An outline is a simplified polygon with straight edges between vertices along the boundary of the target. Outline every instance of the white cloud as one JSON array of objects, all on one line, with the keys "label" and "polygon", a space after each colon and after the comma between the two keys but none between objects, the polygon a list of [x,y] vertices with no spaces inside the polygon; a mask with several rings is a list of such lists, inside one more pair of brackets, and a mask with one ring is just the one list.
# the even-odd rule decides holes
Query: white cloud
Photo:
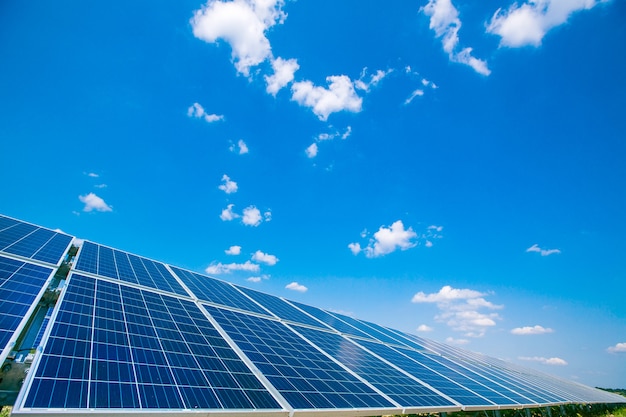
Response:
[{"label": "white cloud", "polygon": [[249,153],[249,149],[245,142],[241,139],[236,143],[238,144],[232,144],[229,148],[230,152],[235,152],[241,155]]},{"label": "white cloud", "polygon": [[455,339],[451,337],[447,337],[449,338],[446,338],[446,343],[450,344],[459,345],[465,345],[469,343],[469,340],[465,339]]},{"label": "white cloud", "polygon": [[317,156],[318,152],[318,145],[315,143],[314,143],[305,149],[305,152],[308,158],[313,158]]},{"label": "white cloud", "polygon": [[540,248],[537,244],[535,244],[525,250],[527,251],[525,252],[536,252],[541,254],[541,256],[548,256],[554,254],[559,254],[562,252],[558,249],[544,249]]},{"label": "white cloud", "polygon": [[250,282],[257,283],[262,281],[262,278],[258,276],[254,276],[246,279],[246,281]]},{"label": "white cloud", "polygon": [[243,212],[242,222],[246,225],[255,227],[259,225],[263,221],[263,217],[262,217],[259,209],[254,206],[249,206],[244,209]]},{"label": "white cloud", "polygon": [[237,192],[238,188],[238,186],[236,182],[232,181],[228,175],[224,174],[222,178],[222,180],[223,184],[219,185],[218,188],[223,191],[227,194],[229,194]]},{"label": "white cloud", "polygon": [[415,89],[417,90],[413,91],[411,95],[405,100],[404,104],[406,105],[410,104],[413,100],[415,98],[419,96],[420,97],[424,95],[424,91],[421,89]]},{"label": "white cloud", "polygon": [[238,72],[248,77],[250,68],[257,65],[271,57],[271,47],[269,41],[265,35],[265,31],[277,23],[282,23],[287,16],[281,9],[284,3],[282,0],[236,0],[228,2],[209,0],[201,9],[196,11],[191,21],[194,36],[209,43],[215,43],[219,38],[225,41],[232,47],[232,59]]},{"label": "white cloud", "polygon": [[107,188],[107,184],[98,184],[93,186],[96,188],[100,188],[98,189]]},{"label": "white cloud", "polygon": [[549,365],[564,366],[568,364],[566,361],[560,358],[556,357],[550,358],[540,357],[534,356],[536,357],[518,357],[518,359],[525,361],[529,361],[543,363],[541,364]]},{"label": "white cloud", "polygon": [[240,217],[240,215],[234,212],[232,209],[234,206],[234,204],[229,204],[226,208],[222,210],[220,217],[221,220],[226,221],[230,221],[235,219],[236,218]]},{"label": "white cloud", "polygon": [[265,223],[266,222],[268,222],[272,220],[272,214],[271,210],[267,210],[267,211],[263,213]]},{"label": "white cloud", "polygon": [[91,172],[90,173],[86,173],[87,176],[94,178],[99,178],[99,174]]},{"label": "white cloud", "polygon": [[187,113],[188,117],[200,118],[204,119],[206,122],[211,123],[218,121],[224,120],[224,115],[210,114],[206,113],[205,109],[198,103],[196,102],[188,108]]},{"label": "white cloud", "polygon": [[498,310],[504,307],[501,305],[496,305],[484,298],[489,294],[469,289],[457,289],[450,286],[446,285],[437,292],[428,294],[421,291],[415,294],[412,299],[412,303],[431,303],[436,304],[440,312],[434,318],[439,322],[443,322],[455,331],[463,332],[466,337],[482,337],[485,333],[487,329],[496,325],[496,321],[501,319],[498,313],[492,312],[482,312],[483,309],[490,310]]},{"label": "white cloud", "polygon": [[341,136],[341,139],[345,140],[346,139],[351,135],[352,131],[352,130],[351,126],[347,126],[347,127],[345,131]]},{"label": "white cloud", "polygon": [[259,250],[258,250],[252,255],[252,260],[257,262],[264,263],[267,265],[272,266],[276,264],[279,260],[275,255],[271,255],[263,252]]},{"label": "white cloud", "polygon": [[511,330],[511,333],[517,335],[534,335],[541,334],[552,333],[555,331],[550,328],[545,328],[539,325],[529,326],[515,328]]},{"label": "white cloud", "polygon": [[257,272],[260,270],[260,266],[251,262],[252,261],[247,261],[244,263],[238,263],[222,264],[221,262],[212,264],[206,268],[205,273],[213,275],[226,274],[235,271],[240,271]]},{"label": "white cloud", "polygon": [[388,69],[387,71],[379,70],[374,74],[369,77],[369,81],[364,81],[367,77],[367,68],[364,68],[359,79],[354,82],[354,86],[359,89],[368,92],[370,89],[370,87],[374,87],[388,75],[393,72],[393,69]]},{"label": "white cloud", "polygon": [[278,92],[281,89],[288,84],[293,81],[295,71],[299,70],[299,66],[296,59],[285,60],[279,57],[272,61],[272,67],[274,71],[274,74],[270,76],[265,76],[267,86],[266,91],[275,96]]},{"label": "white cloud", "polygon": [[607,351],[610,353],[621,353],[626,352],[626,342],[621,342],[623,343],[618,343],[614,346],[607,348]]},{"label": "white cloud", "polygon": [[354,255],[358,255],[361,251],[362,249],[360,244],[358,243],[352,243],[348,244],[348,246],[351,251]]},{"label": "white cloud", "polygon": [[225,250],[225,253],[229,255],[239,255],[241,252],[241,246],[235,245],[233,247],[232,245],[229,249]]},{"label": "white cloud", "polygon": [[85,195],[79,195],[79,200],[85,204],[83,211],[86,212],[90,212],[94,210],[101,212],[108,212],[112,211],[112,207],[107,204],[102,198],[93,193],[89,193]]},{"label": "white cloud", "polygon": [[305,292],[309,289],[307,287],[296,282],[293,282],[289,284],[284,288],[291,290],[304,293]]},{"label": "white cloud", "polygon": [[464,64],[470,66],[477,72],[483,75],[489,75],[490,72],[485,61],[476,58],[471,55],[472,48],[464,48],[460,52],[456,52],[459,41],[458,32],[461,27],[461,22],[459,18],[459,13],[450,0],[429,0],[428,4],[420,9],[425,15],[430,16],[430,22],[429,27],[434,30],[437,37],[442,39],[442,44],[444,51],[448,54],[451,61]]},{"label": "white cloud", "polygon": [[540,46],[543,38],[547,32],[553,28],[566,23],[570,16],[577,11],[590,9],[603,1],[591,0],[531,0],[522,4],[515,3],[507,10],[499,9],[495,12],[487,26],[487,32],[501,37],[500,46],[512,47],[533,46]]},{"label": "white cloud", "polygon": [[398,249],[402,250],[406,250],[417,245],[413,240],[417,237],[417,235],[410,226],[406,231],[401,220],[398,220],[389,227],[381,226],[378,231],[374,234],[367,247],[363,248],[363,250],[368,258],[373,258],[383,256],[393,252]]},{"label": "white cloud", "polygon": [[331,113],[337,112],[345,110],[353,112],[360,112],[362,107],[362,99],[356,94],[353,82],[345,75],[329,76],[326,79],[329,84],[328,88],[316,86],[310,81],[305,81],[297,82],[292,85],[292,100],[298,102],[300,105],[311,108],[313,112],[320,120],[325,121]]},{"label": "white cloud", "polygon": [[429,332],[433,331],[433,328],[427,325],[423,324],[421,324],[421,325],[417,327],[416,331],[421,332]]}]

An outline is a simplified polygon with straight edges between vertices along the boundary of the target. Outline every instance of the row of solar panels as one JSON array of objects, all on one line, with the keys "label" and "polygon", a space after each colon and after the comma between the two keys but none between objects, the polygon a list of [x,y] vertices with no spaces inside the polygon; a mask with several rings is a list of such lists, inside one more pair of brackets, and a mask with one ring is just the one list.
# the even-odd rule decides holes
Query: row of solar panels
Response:
[{"label": "row of solar panels", "polygon": [[[52,314],[13,412],[17,414],[43,414],[68,410],[79,413],[94,411],[123,413],[144,410],[176,413],[200,410],[213,413],[276,414],[319,412],[341,415],[369,415],[444,410],[534,407],[551,404],[624,402],[620,396],[520,368],[514,365],[342,315],[255,291],[97,244],[84,242]],[[50,236],[44,240],[41,228],[0,216],[0,268],[0,347],[5,347],[0,360],[4,361],[69,248],[72,237],[44,229]],[[37,254],[47,253],[45,260]]]}]

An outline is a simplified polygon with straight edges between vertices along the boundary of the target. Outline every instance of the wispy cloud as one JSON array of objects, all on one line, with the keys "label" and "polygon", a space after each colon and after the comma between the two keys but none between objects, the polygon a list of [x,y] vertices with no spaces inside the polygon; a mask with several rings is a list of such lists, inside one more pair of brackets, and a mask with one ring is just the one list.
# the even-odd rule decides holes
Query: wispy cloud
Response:
[{"label": "wispy cloud", "polygon": [[621,342],[623,343],[618,343],[615,345],[608,348],[607,349],[608,352],[611,353],[626,353],[626,342]]},{"label": "wispy cloud", "polygon": [[421,332],[429,332],[433,331],[433,328],[425,324],[422,324],[417,327],[416,331]]},{"label": "wispy cloud", "polygon": [[500,46],[509,47],[540,46],[544,37],[548,31],[567,22],[570,16],[576,12],[593,8],[603,0],[531,0],[522,4],[515,3],[506,10],[500,8],[495,12],[487,26],[487,32],[500,36]]},{"label": "wispy cloud", "polygon": [[[487,293],[469,289],[457,289],[450,286],[446,285],[437,292],[428,294],[421,291],[415,294],[412,299],[412,303],[429,303],[436,304],[440,312],[435,318],[436,321],[445,323],[451,328],[456,331],[463,332],[466,337],[482,337],[485,333],[487,329],[496,325],[496,321],[501,318],[498,313],[492,311],[502,309],[503,305],[498,305],[486,300]],[[491,312],[483,312],[483,310],[490,310]]]},{"label": "wispy cloud", "polygon": [[302,285],[297,282],[291,282],[291,283],[285,286],[285,288],[291,290],[303,293],[307,291],[308,289],[306,286]]},{"label": "wispy cloud", "polygon": [[223,191],[227,194],[229,194],[237,192],[238,188],[238,186],[236,182],[231,180],[231,179],[228,175],[224,174],[222,178],[222,184],[218,186],[219,189]]},{"label": "wispy cloud", "polygon": [[205,110],[200,104],[196,102],[189,107],[187,111],[187,116],[195,118],[201,118],[208,123],[212,123],[218,121],[224,120],[224,116],[215,114],[208,114]]},{"label": "wispy cloud", "polygon": [[302,106],[311,108],[314,114],[322,121],[326,121],[330,114],[341,111],[360,112],[362,107],[362,99],[356,93],[354,84],[348,76],[342,75],[325,77],[329,85],[328,88],[316,86],[310,81],[305,81],[295,82],[292,86],[292,99]]},{"label": "wispy cloud", "polygon": [[555,254],[559,254],[562,252],[558,249],[543,249],[538,246],[538,244],[535,244],[530,247],[526,249],[526,252],[533,252],[540,253],[542,257],[543,256],[547,256]]},{"label": "wispy cloud", "polygon": [[541,357],[533,356],[535,357],[526,357],[522,356],[517,358],[524,361],[528,361],[541,363],[546,365],[559,366],[564,366],[568,364],[566,361],[560,358],[556,357],[549,358]]},{"label": "wispy cloud", "polygon": [[414,90],[409,97],[405,100],[404,104],[406,105],[410,104],[413,100],[414,98],[423,96],[424,94],[424,90],[420,88],[419,88],[415,90]]},{"label": "wispy cloud", "polygon": [[92,178],[99,178],[99,174],[91,172],[87,173],[84,174]]},{"label": "wispy cloud", "polygon": [[233,247],[232,245],[229,249],[225,250],[225,253],[228,255],[240,255],[241,253],[241,246],[235,245]]},{"label": "wispy cloud", "polygon": [[196,11],[191,21],[194,36],[208,43],[214,43],[221,39],[225,41],[231,46],[233,63],[239,73],[248,76],[251,68],[261,63],[272,56],[270,43],[265,34],[268,29],[278,23],[282,23],[287,15],[281,10],[284,2],[280,0],[254,1],[253,0],[215,1],[210,0],[201,9]]},{"label": "wispy cloud", "polygon": [[442,45],[444,50],[448,55],[451,61],[463,64],[469,66],[479,73],[486,76],[490,74],[486,61],[475,58],[472,54],[472,48],[467,47],[459,51],[458,48],[459,40],[458,33],[461,27],[461,23],[458,11],[450,0],[429,0],[428,4],[420,9],[424,14],[430,17],[430,22],[429,27],[434,30],[437,37],[442,39]]},{"label": "wispy cloud", "polygon": [[337,130],[333,132],[325,132],[318,134],[315,138],[315,142],[305,149],[306,156],[310,158],[314,158],[318,155],[319,149],[318,143],[334,140],[336,138],[340,138],[343,140],[347,139],[351,135],[352,131],[351,126],[347,126],[345,130],[341,132]]},{"label": "wispy cloud", "polygon": [[446,343],[454,345],[466,345],[470,343],[470,341],[466,339],[456,339],[452,337],[448,337],[447,339],[446,337]]},{"label": "wispy cloud", "polygon": [[229,150],[232,152],[237,153],[241,155],[249,153],[249,149],[246,143],[241,139],[240,140],[239,139],[235,145],[235,143],[231,143]]},{"label": "wispy cloud", "polygon": [[359,89],[364,91],[369,92],[370,88],[376,86],[386,77],[393,72],[393,69],[389,69],[385,71],[381,70],[377,70],[374,74],[368,76],[367,72],[367,68],[364,68],[359,79],[354,82],[355,87]]},{"label": "wispy cloud", "polygon": [[245,263],[236,263],[224,264],[220,262],[212,264],[206,268],[205,273],[213,275],[227,274],[235,271],[260,272],[260,266],[250,261],[246,261]]},{"label": "wispy cloud", "polygon": [[539,325],[534,326],[528,326],[515,328],[511,330],[511,333],[515,335],[534,335],[552,333],[555,331],[550,328],[545,328]]},{"label": "wispy cloud", "polygon": [[263,252],[259,250],[258,250],[253,254],[252,259],[253,261],[266,264],[267,265],[272,266],[276,264],[279,260],[275,255],[271,255]]},{"label": "wispy cloud", "polygon": [[102,198],[93,193],[89,193],[85,195],[79,195],[78,197],[81,202],[85,204],[82,211],[87,212],[95,211],[104,212],[108,212],[112,211],[112,207],[107,204]]}]

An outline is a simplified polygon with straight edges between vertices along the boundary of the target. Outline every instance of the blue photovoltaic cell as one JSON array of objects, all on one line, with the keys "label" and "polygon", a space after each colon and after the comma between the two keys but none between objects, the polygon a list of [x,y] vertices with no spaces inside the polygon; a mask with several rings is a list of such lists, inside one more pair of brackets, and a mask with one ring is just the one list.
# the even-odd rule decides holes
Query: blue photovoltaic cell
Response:
[{"label": "blue photovoltaic cell", "polygon": [[0,256],[0,353],[3,350],[40,292],[53,271],[48,268]]},{"label": "blue photovoltaic cell", "polygon": [[162,263],[158,262],[100,245],[85,241],[80,251],[75,269],[81,271],[157,289],[175,294],[188,296],[186,291],[170,273]]},{"label": "blue photovoltaic cell", "polygon": [[187,300],[74,274],[71,278],[24,404],[26,408],[79,409],[183,409],[187,410],[210,409],[281,409],[279,405],[227,343],[195,304]]},{"label": "blue photovoltaic cell", "polygon": [[369,382],[403,407],[432,407],[455,406],[455,404],[396,369],[362,349],[343,336],[306,328],[294,326],[296,330],[309,340]]},{"label": "blue photovoltaic cell", "polygon": [[249,311],[266,315],[270,315],[267,311],[249,299],[230,284],[222,281],[175,267],[170,267],[174,272],[192,292],[199,300]]},{"label": "blue photovoltaic cell", "polygon": [[270,382],[295,409],[376,408],[395,406],[319,351],[280,322],[273,320],[222,309],[206,306],[207,310]]},{"label": "blue photovoltaic cell", "polygon": [[242,291],[276,315],[282,319],[296,323],[300,323],[326,329],[328,327],[304,313],[281,299],[277,297],[242,287],[237,287]]},{"label": "blue photovoltaic cell", "polygon": [[332,328],[342,333],[348,334],[365,338],[372,339],[371,336],[351,326],[325,311],[315,307],[310,306],[293,301],[288,301],[290,302],[328,325]]},{"label": "blue photovoltaic cell", "polygon": [[503,368],[499,364],[495,366],[489,365],[481,360],[477,356],[473,357],[464,351],[455,349],[449,346],[441,344],[437,344],[410,334],[403,334],[407,337],[446,357],[450,357],[464,366],[493,380],[528,399],[527,403],[533,403],[542,404],[563,401],[563,399],[554,395],[538,389],[530,384],[524,382],[513,376],[517,373]]},{"label": "blue photovoltaic cell", "polygon": [[458,402],[459,404],[475,406],[490,406],[495,405],[490,401],[481,397],[456,382],[425,366],[411,358],[412,354],[417,352],[405,349],[400,349],[396,350],[386,345],[362,340],[358,340],[357,342],[382,358],[396,365],[428,385]]},{"label": "blue photovoltaic cell", "polygon": [[330,314],[356,328],[362,332],[368,335],[369,338],[373,338],[380,341],[390,344],[405,346],[407,346],[407,343],[402,343],[400,338],[395,337],[395,338],[387,334],[372,328],[373,327],[368,326],[363,322],[348,316],[336,313],[330,313]]},{"label": "blue photovoltaic cell", "polygon": [[43,228],[8,218],[0,215],[0,251],[7,253],[16,255],[53,264],[57,264],[61,260],[73,237]]}]

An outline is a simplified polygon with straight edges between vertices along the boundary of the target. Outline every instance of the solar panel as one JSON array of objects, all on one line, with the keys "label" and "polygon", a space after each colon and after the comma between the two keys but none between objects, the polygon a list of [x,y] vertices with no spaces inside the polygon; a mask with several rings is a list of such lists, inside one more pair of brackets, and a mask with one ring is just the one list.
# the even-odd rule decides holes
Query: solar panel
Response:
[{"label": "solar panel", "polygon": [[76,270],[136,284],[180,295],[189,295],[162,263],[90,242],[84,241],[80,250],[75,268]]},{"label": "solar panel", "polygon": [[457,404],[428,387],[422,384],[417,380],[404,372],[383,361],[364,350],[347,338],[337,334],[331,334],[314,329],[297,327],[296,330],[316,345],[321,348],[350,369],[365,379],[404,408],[408,408],[417,411],[421,408],[435,409],[439,407],[457,407]]},{"label": "solar panel", "polygon": [[11,254],[56,265],[60,262],[63,256],[67,250],[72,240],[71,236],[33,225],[0,215],[0,251]]},{"label": "solar panel", "polygon": [[198,299],[212,303],[231,307],[266,315],[269,315],[269,312],[251,300],[239,291],[231,284],[196,273],[175,267],[170,267],[173,271],[192,292]]},{"label": "solar panel", "polygon": [[216,330],[196,304],[184,299],[93,278],[74,273],[71,277],[24,403],[24,408],[33,410],[44,409],[165,409],[184,410],[207,409],[258,409],[281,410],[280,406]]},{"label": "solar panel", "polygon": [[[295,417],[313,412],[339,416],[353,416],[530,407],[558,404],[593,402],[625,402],[621,397],[492,358],[344,315],[280,298],[85,240],[74,260],[70,246],[72,237],[0,215],[0,360],[25,371],[12,380],[16,394],[5,396],[8,378],[2,373],[0,405],[8,398],[16,398],[13,415],[75,414],[157,412],[168,416],[200,412],[221,417],[227,414]],[[14,349],[25,349],[35,361],[18,363],[8,354]],[[60,267],[62,258],[74,269]]]},{"label": "solar panel", "polygon": [[208,311],[254,364],[258,368],[294,409],[395,408],[395,405],[347,370],[332,360],[278,321],[208,306]]},{"label": "solar panel", "polygon": [[52,269],[5,257],[0,255],[0,355],[0,360],[3,360],[7,352],[7,345],[20,325],[24,322],[27,312],[32,308],[34,303],[43,290],[45,284],[52,273]]}]

